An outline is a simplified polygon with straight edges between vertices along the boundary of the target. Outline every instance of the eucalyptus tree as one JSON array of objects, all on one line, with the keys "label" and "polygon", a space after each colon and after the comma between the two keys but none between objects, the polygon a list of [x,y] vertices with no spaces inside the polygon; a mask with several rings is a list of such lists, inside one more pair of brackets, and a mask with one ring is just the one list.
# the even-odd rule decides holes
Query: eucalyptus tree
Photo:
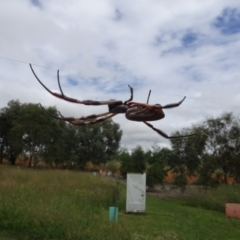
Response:
[{"label": "eucalyptus tree", "polygon": [[177,139],[171,139],[172,149],[171,161],[168,163],[171,167],[181,174],[190,175],[197,171],[200,175],[200,179],[205,179],[206,184],[210,181],[211,183],[212,174],[217,170],[221,170],[223,174],[225,183],[227,183],[227,176],[230,174],[237,178],[239,173],[235,170],[240,168],[240,123],[238,118],[231,113],[224,113],[220,116],[215,118],[214,117],[210,117],[197,126],[187,129],[180,133],[175,133],[175,135],[190,134],[188,133],[194,132],[198,133],[197,137]]},{"label": "eucalyptus tree", "polygon": [[203,126],[208,136],[205,147],[205,153],[213,156],[212,161],[214,161],[216,168],[222,170],[224,177],[224,182],[227,183],[227,178],[228,174],[232,174],[236,179],[240,173],[235,170],[239,165],[240,160],[239,155],[240,157],[240,123],[238,118],[231,113],[223,113],[220,117],[214,118],[208,118],[205,122],[204,120]]},{"label": "eucalyptus tree", "polygon": [[187,176],[188,175],[192,175],[198,168],[198,167],[202,160],[202,153],[203,155],[205,145],[206,137],[203,133],[205,132],[203,130],[201,126],[196,127],[196,126],[191,128],[185,129],[180,132],[175,132],[174,136],[185,134],[197,133],[197,135],[195,136],[185,138],[181,138],[171,139],[172,150],[168,161],[168,165],[174,170],[177,172],[181,173],[185,172]]},{"label": "eucalyptus tree", "polygon": [[133,166],[133,172],[138,173],[144,173],[146,169],[147,160],[145,156],[145,153],[141,146],[137,145],[132,151],[131,155],[131,159]]},{"label": "eucalyptus tree", "polygon": [[[29,155],[29,168],[31,165],[33,159],[35,165],[37,162],[48,148],[49,145],[54,141],[54,137],[57,138],[56,134],[57,134],[59,122],[52,118],[43,112],[38,104],[27,103],[29,104],[22,104],[21,109],[19,112],[19,116],[15,122],[11,130],[12,134],[11,142],[18,141],[22,143],[23,151],[24,153]],[[47,110],[56,115],[57,110],[51,107]]]},{"label": "eucalyptus tree", "polygon": [[130,152],[128,149],[124,148],[120,149],[117,156],[118,159],[121,163],[120,171],[122,176],[126,179],[127,173],[144,173],[146,169],[147,159],[146,154],[142,148],[141,146],[137,146]]},{"label": "eucalyptus tree", "polygon": [[168,170],[167,165],[169,158],[169,154],[171,154],[171,150],[167,148],[162,148],[156,144],[152,146],[152,150],[148,150],[146,153],[147,161],[147,185],[149,188],[149,190],[153,190],[155,186],[162,183],[163,182]]},{"label": "eucalyptus tree", "polygon": [[74,126],[74,130],[75,132],[74,136],[73,151],[76,156],[76,161],[78,166],[83,167],[87,161],[91,161],[96,164],[105,163],[113,157],[116,153],[119,147],[120,142],[122,134],[122,130],[120,128],[119,124],[115,123],[111,120],[107,120],[98,124],[83,126]]},{"label": "eucalyptus tree", "polygon": [[7,107],[2,108],[0,111],[0,135],[2,142],[1,140],[0,155],[0,161],[2,164],[3,153],[5,152],[8,156],[9,154],[9,159],[11,160],[11,164],[15,164],[16,157],[21,153],[22,149],[22,147],[21,142],[13,141],[14,133],[12,132],[11,131],[15,123],[19,116],[19,113],[21,109],[21,103],[17,100],[12,100],[8,102]]},{"label": "eucalyptus tree", "polygon": [[126,148],[122,148],[118,150],[116,154],[116,158],[120,161],[121,165],[120,168],[120,172],[123,177],[126,178],[127,174],[127,173],[132,172],[133,172],[133,162],[131,160],[131,156],[129,150]]},{"label": "eucalyptus tree", "polygon": [[[1,160],[5,148],[13,165],[20,152],[28,155],[30,159],[29,165],[30,167],[33,159],[35,164],[40,158],[48,163],[64,163],[68,162],[71,165],[84,165],[85,162],[90,160],[96,163],[104,163],[110,159],[115,154],[118,149],[122,134],[122,132],[119,125],[110,120],[105,121],[99,124],[79,127],[51,117],[42,110],[39,105],[30,103],[22,104],[18,101],[11,100],[6,107],[0,110],[0,135],[1,141],[0,152]],[[53,115],[58,116],[59,114],[55,107],[49,107],[45,110]]]}]

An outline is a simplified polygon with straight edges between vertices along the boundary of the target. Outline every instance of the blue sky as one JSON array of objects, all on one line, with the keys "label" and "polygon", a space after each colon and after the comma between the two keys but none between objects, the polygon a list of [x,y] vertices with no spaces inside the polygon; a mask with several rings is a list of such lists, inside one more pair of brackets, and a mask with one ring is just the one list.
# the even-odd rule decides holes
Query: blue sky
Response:
[{"label": "blue sky", "polygon": [[30,1],[34,6],[41,7],[41,1],[39,0],[32,0]]},{"label": "blue sky", "polygon": [[[0,28],[1,37],[0,52],[0,108],[5,107],[10,100],[18,99],[22,102],[40,102],[46,106],[55,106],[66,116],[83,116],[97,113],[106,112],[107,106],[91,107],[68,103],[54,97],[47,93],[35,79],[29,68],[28,63],[32,63],[37,74],[47,87],[55,91],[59,91],[57,83],[57,69],[59,69],[62,86],[65,94],[80,99],[106,100],[113,99],[125,100],[129,98],[129,83],[134,89],[134,101],[141,102],[146,102],[148,91],[152,90],[150,104],[158,103],[163,105],[180,101],[184,96],[188,96],[180,107],[165,111],[166,117],[162,120],[151,123],[156,127],[170,135],[175,131],[197,124],[209,116],[219,116],[222,112],[231,111],[238,115],[240,107],[240,2],[236,0],[211,0],[207,1],[189,0],[173,0],[169,1],[145,0],[140,1],[94,0],[69,1],[59,0],[48,1],[44,0],[2,0],[0,4],[0,13],[1,17]],[[169,146],[169,141],[159,136],[144,124],[127,121],[123,114],[112,119],[120,124],[123,131],[122,146],[130,148],[140,145],[146,148],[151,147],[154,143],[158,143],[162,146]]]},{"label": "blue sky", "polygon": [[214,19],[214,27],[218,28],[222,34],[227,35],[236,34],[240,32],[240,9],[238,8],[225,8],[221,13],[221,14]]}]

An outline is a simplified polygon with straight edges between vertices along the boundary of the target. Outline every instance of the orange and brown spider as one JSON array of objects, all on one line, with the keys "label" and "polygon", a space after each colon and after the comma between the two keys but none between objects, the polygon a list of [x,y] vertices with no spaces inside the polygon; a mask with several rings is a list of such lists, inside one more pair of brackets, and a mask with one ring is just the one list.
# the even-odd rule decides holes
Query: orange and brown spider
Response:
[{"label": "orange and brown spider", "polygon": [[128,85],[130,90],[130,98],[124,102],[120,100],[97,101],[89,100],[80,100],[72,98],[65,96],[60,85],[59,70],[57,72],[57,76],[59,88],[61,93],[57,93],[53,92],[46,87],[40,80],[37,76],[33,69],[30,63],[30,67],[34,75],[38,81],[49,93],[58,98],[74,103],[82,104],[87,105],[108,105],[109,111],[101,114],[95,114],[84,117],[77,118],[73,117],[65,117],[59,112],[60,118],[48,112],[40,105],[45,112],[49,115],[57,119],[61,120],[77,125],[81,126],[99,123],[111,118],[118,114],[125,114],[125,116],[128,120],[142,122],[162,136],[168,139],[187,137],[197,135],[195,134],[186,135],[180,136],[169,136],[161,130],[156,128],[146,121],[154,121],[162,119],[166,116],[165,115],[162,109],[172,108],[177,107],[184,101],[186,97],[183,98],[180,102],[176,103],[168,104],[162,107],[160,104],[150,105],[148,103],[150,92],[148,97],[147,104],[144,103],[132,102],[133,98],[133,88]]}]

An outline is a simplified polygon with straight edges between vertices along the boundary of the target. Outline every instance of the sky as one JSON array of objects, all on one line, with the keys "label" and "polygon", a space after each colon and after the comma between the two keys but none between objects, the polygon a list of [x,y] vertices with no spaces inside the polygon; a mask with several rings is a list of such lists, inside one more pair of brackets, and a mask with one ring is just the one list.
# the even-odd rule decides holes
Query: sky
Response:
[{"label": "sky", "polygon": [[[37,75],[48,88],[59,93],[57,81],[57,70],[60,69],[60,79],[65,95],[82,100],[90,99],[100,101],[113,99],[125,101],[130,95],[128,84],[134,88],[134,102],[146,103],[149,90],[152,90],[149,104],[159,104],[163,105],[178,102],[185,96],[187,97],[180,107],[164,110],[166,118],[150,123],[169,135],[173,133],[200,123],[208,117],[216,117],[225,112],[232,112],[238,116],[240,112],[240,0],[210,0],[206,1],[192,0],[120,0],[10,0],[1,0],[0,5],[0,108],[6,107],[9,101],[18,99],[22,103],[40,103],[44,106],[55,106],[64,116],[79,117],[107,112],[108,106],[88,106],[66,102],[51,95],[37,82],[30,69],[28,63],[32,64]],[[131,149],[140,144],[145,150],[156,144],[162,147],[170,147],[170,141],[160,136],[142,122],[128,121],[122,113],[113,118],[114,122],[119,123],[123,132],[121,146]]]}]

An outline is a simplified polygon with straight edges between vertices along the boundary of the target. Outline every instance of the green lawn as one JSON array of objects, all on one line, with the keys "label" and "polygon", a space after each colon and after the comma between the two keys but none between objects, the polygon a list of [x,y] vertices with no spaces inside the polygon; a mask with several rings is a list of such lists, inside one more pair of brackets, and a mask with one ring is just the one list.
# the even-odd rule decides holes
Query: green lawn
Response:
[{"label": "green lawn", "polygon": [[[110,223],[108,220],[108,208],[111,204],[112,198],[116,183],[105,178],[84,173],[64,170],[34,170],[1,165],[0,170],[0,240],[33,239],[102,239],[114,239],[138,240],[151,239],[160,240],[165,239],[200,240],[217,240],[222,239],[227,240],[234,239],[238,240],[240,235],[240,220],[226,218],[224,212],[203,209],[204,205],[198,204],[193,204],[195,199],[161,199],[147,196],[146,214],[137,215],[129,214],[125,214],[125,186],[121,185],[121,196],[119,200],[119,206],[120,210],[118,223]],[[221,196],[216,192],[217,199]],[[214,192],[210,194],[213,197]],[[221,194],[226,194],[226,191]]]}]

